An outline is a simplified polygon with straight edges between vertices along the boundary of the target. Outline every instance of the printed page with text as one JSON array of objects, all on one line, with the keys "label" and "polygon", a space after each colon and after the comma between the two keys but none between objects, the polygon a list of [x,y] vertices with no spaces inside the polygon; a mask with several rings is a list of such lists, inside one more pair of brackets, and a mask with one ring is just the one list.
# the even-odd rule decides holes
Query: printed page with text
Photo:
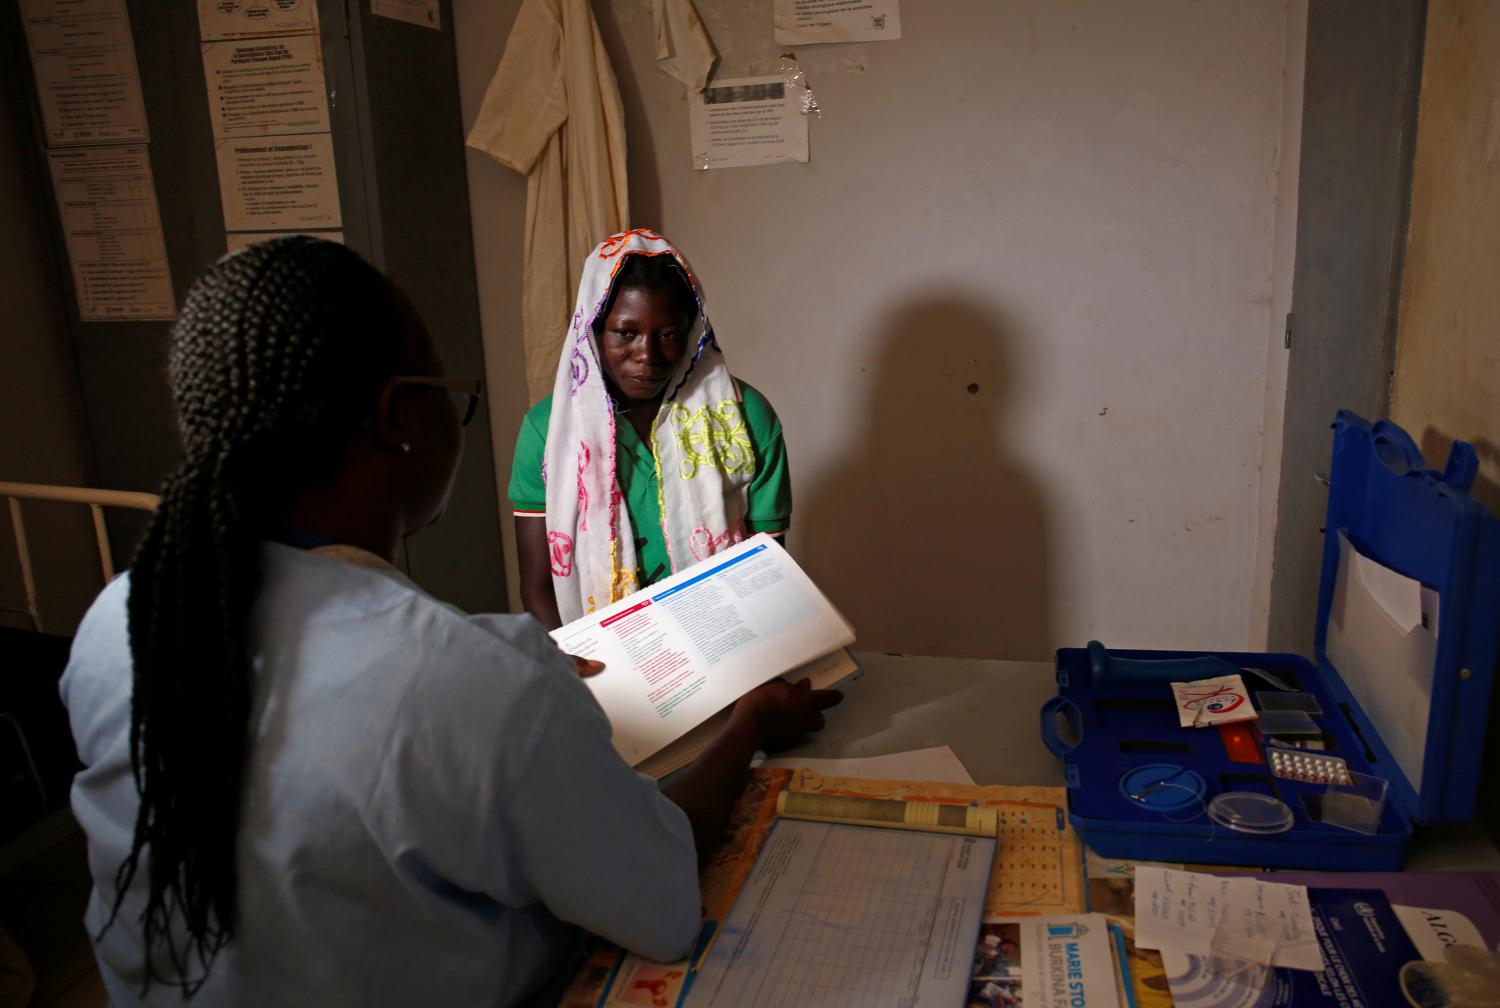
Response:
[{"label": "printed page with text", "polygon": [[603,661],[606,670],[585,680],[611,720],[614,745],[629,765],[638,764],[765,681],[854,642],[854,632],[784,549],[766,534],[759,534],[610,606],[556,630],[551,635],[565,653]]}]

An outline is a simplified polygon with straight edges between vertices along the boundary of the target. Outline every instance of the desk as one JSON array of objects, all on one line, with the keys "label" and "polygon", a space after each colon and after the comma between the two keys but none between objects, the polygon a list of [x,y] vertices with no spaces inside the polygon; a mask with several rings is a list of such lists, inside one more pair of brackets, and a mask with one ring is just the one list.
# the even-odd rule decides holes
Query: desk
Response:
[{"label": "desk", "polygon": [[[829,712],[827,727],[804,744],[776,755],[850,759],[947,744],[979,784],[1063,786],[1061,763],[1042,745],[1039,733],[1039,708],[1057,691],[1051,663],[927,657],[858,652],[854,655],[865,675],[847,688],[843,703]],[[1500,854],[1478,824],[1420,828],[1407,857],[1407,870],[1500,870]]]}]

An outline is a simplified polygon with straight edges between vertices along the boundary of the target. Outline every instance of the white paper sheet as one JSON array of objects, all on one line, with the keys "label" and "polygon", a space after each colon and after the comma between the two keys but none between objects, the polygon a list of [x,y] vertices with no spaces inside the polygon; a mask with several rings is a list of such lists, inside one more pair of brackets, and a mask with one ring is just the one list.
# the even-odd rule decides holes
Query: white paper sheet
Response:
[{"label": "white paper sheet", "polygon": [[330,132],[330,126],[320,42],[314,35],[202,43],[201,51],[214,139]]},{"label": "white paper sheet", "polygon": [[441,30],[441,12],[439,0],[371,0],[371,12],[375,15],[402,21],[435,30]]},{"label": "white paper sheet", "polygon": [[1135,944],[1139,948],[1207,955],[1213,954],[1213,942],[1222,918],[1228,915],[1227,929],[1235,929],[1257,915],[1262,923],[1273,928],[1279,926],[1280,936],[1272,961],[1274,965],[1297,969],[1320,970],[1324,968],[1322,952],[1315,935],[1306,887],[1268,882],[1248,877],[1222,877],[1170,869],[1141,867],[1135,871]]},{"label": "white paper sheet", "polygon": [[964,1003],[995,845],[995,839],[784,820],[779,820],[734,906],[720,929],[686,1000],[687,1008],[779,1008],[786,1005],[857,1004],[871,1008],[949,1008]]},{"label": "white paper sheet", "polygon": [[317,33],[316,0],[276,0],[272,2],[240,2],[236,0],[198,0],[200,36],[203,41]]},{"label": "white paper sheet", "polygon": [[1420,584],[1360,554],[1340,530],[1337,576],[1326,638],[1326,654],[1360,704],[1411,785],[1420,791],[1429,725],[1438,630],[1438,596]]},{"label": "white paper sheet", "polygon": [[225,227],[227,231],[326,229],[342,227],[342,222],[331,136],[325,133],[300,136],[219,141],[216,150]]},{"label": "white paper sheet", "polygon": [[715,80],[701,92],[689,96],[688,105],[694,166],[700,169],[756,166],[789,161],[808,162],[808,124],[800,109],[804,87],[789,82],[785,76],[769,76]]},{"label": "white paper sheet", "polygon": [[80,318],[84,321],[115,321],[175,318],[175,303],[149,157],[145,146],[63,148],[49,152],[49,164],[72,270]]},{"label": "white paper sheet", "polygon": [[150,138],[125,0],[22,0],[21,7],[40,103],[46,145],[51,146],[145,141]]},{"label": "white paper sheet", "polygon": [[861,779],[935,781],[972,785],[974,780],[949,747],[941,746],[911,751],[860,758],[815,758],[781,757],[764,759],[755,765],[767,768],[806,768],[828,777],[845,777]]},{"label": "white paper sheet", "polygon": [[775,0],[773,17],[775,41],[782,45],[876,41],[892,40],[901,38],[900,0]]}]

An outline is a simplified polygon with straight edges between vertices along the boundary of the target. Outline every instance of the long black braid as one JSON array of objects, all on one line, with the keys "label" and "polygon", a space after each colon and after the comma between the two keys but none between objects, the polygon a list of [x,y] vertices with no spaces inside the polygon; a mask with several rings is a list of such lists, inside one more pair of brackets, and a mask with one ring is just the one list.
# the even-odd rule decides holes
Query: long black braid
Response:
[{"label": "long black braid", "polygon": [[[385,278],[344,246],[303,237],[278,239],[220,260],[191,289],[173,331],[169,373],[185,458],[164,484],[160,504],[132,563],[127,615],[133,664],[130,736],[132,768],[140,801],[130,853],[118,870],[112,924],[145,855],[150,892],[140,922],[145,945],[146,979],[178,984],[189,997],[200,987],[218,952],[234,937],[236,921],[236,841],[249,740],[252,656],[245,625],[259,585],[258,540],[271,531],[289,490],[328,474],[349,446],[406,353],[400,297]],[[176,974],[170,981],[157,974],[152,952],[163,945]]]}]

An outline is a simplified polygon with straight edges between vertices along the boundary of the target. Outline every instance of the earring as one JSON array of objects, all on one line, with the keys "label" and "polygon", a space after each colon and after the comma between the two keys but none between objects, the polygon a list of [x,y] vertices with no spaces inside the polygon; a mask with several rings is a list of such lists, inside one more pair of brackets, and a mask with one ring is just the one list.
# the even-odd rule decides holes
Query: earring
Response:
[{"label": "earring", "polygon": [[410,453],[412,445],[409,443],[404,442],[400,444],[400,450],[404,453]]}]

